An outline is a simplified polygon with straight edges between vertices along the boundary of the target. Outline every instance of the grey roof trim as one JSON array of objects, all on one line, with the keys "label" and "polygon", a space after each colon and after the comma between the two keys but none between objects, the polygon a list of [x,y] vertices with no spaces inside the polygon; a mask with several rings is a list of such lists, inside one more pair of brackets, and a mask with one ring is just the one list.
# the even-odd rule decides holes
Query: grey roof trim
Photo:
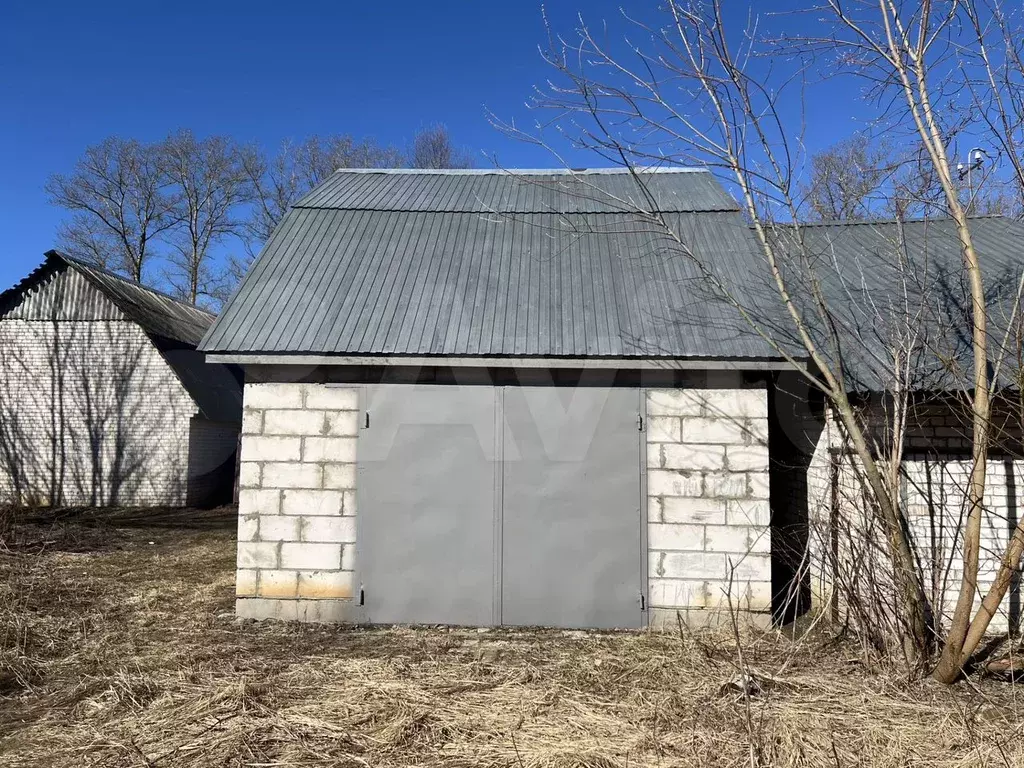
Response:
[{"label": "grey roof trim", "polygon": [[339,173],[409,175],[506,175],[510,176],[529,175],[580,175],[603,174],[625,174],[634,171],[640,174],[655,173],[710,173],[709,169],[697,167],[670,167],[650,166],[630,169],[622,167],[588,168],[574,169],[568,168],[538,169],[507,168],[479,169],[413,169],[391,168],[336,168]]},{"label": "grey roof trim", "polygon": [[622,358],[508,357],[441,356],[393,356],[377,355],[355,356],[344,355],[232,354],[207,354],[207,362],[242,365],[338,365],[476,367],[528,368],[710,370],[786,371],[799,368],[788,362],[775,359],[729,359],[721,358],[707,359],[685,358]]}]

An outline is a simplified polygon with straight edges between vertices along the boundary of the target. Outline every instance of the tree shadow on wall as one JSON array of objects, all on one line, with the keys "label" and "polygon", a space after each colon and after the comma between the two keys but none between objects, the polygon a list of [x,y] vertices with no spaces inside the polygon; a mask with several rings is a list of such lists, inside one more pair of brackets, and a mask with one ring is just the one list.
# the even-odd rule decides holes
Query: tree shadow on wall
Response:
[{"label": "tree shadow on wall", "polygon": [[5,320],[0,323],[0,498],[16,505],[29,507],[142,505],[151,503],[184,504],[186,495],[187,457],[181,446],[187,446],[187,435],[177,435],[180,425],[188,425],[190,403],[163,370],[163,361],[144,332],[134,322],[113,320],[83,321],[68,319],[57,299],[47,320]]}]

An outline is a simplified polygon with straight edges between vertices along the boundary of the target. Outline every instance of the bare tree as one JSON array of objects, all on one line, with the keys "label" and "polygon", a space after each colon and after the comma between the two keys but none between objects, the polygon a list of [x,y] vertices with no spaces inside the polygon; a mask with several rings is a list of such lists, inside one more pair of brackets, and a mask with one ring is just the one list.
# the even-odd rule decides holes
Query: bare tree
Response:
[{"label": "bare tree", "polygon": [[447,127],[442,124],[435,124],[419,131],[414,138],[408,160],[409,164],[412,168],[425,169],[456,169],[473,167],[472,159],[467,151],[458,148],[454,145]]},{"label": "bare tree", "polygon": [[260,147],[250,146],[242,153],[242,168],[254,190],[254,206],[247,228],[250,241],[258,245],[266,241],[293,203],[340,168],[373,168],[400,167],[404,165],[404,157],[399,150],[380,146],[371,140],[357,141],[348,135],[321,136],[313,135],[298,143],[286,141],[275,156],[268,159]]},{"label": "bare tree", "polygon": [[251,254],[229,253],[224,260],[223,268],[219,272],[216,280],[212,283],[210,295],[217,305],[224,306],[234,293],[244,277],[250,266],[253,258]]},{"label": "bare tree", "polygon": [[[397,168],[408,167],[429,169],[462,168],[473,167],[469,153],[456,147],[446,126],[439,124],[425,128],[417,133],[407,154],[393,147],[382,146],[370,139],[359,141],[346,134],[327,136],[312,135],[300,142],[285,141],[276,155],[268,158],[259,146],[249,146],[242,154],[242,168],[254,190],[253,209],[246,228],[251,251],[266,241],[292,204],[340,168]],[[244,267],[244,259],[235,263]]]},{"label": "bare tree", "polygon": [[[1024,99],[1020,96],[1024,85],[1024,43],[1019,22],[1014,13],[1007,13],[1002,4],[996,0],[979,3],[974,0],[964,0],[959,6],[969,42],[956,48],[958,79],[963,82],[969,95],[972,115],[983,130],[983,135],[996,148],[1011,170],[1007,185],[1013,192],[1003,188],[995,193],[999,212],[1020,215],[1024,197]],[[968,207],[976,207],[976,194],[981,193],[982,185],[968,190]],[[983,171],[982,179],[992,174]]]},{"label": "bare tree", "polygon": [[970,227],[968,206],[962,202],[955,165],[949,154],[949,136],[960,115],[942,114],[943,103],[952,97],[947,68],[957,46],[952,37],[964,18],[965,3],[925,1],[911,8],[890,0],[859,0],[849,3],[827,0],[832,31],[809,42],[812,50],[837,52],[851,62],[855,72],[895,98],[901,107],[891,118],[895,125],[908,126],[923,148],[942,191],[947,213],[956,225],[970,297],[973,362],[970,382],[972,389],[972,468],[967,490],[968,511],[963,532],[963,574],[959,596],[939,662],[932,675],[940,681],[953,682],[979,643],[982,635],[971,632],[974,597],[978,589],[979,558],[990,438],[991,412],[988,349],[988,315],[982,265]]},{"label": "bare tree", "polygon": [[214,267],[211,248],[230,236],[241,234],[242,224],[238,217],[240,206],[249,201],[251,185],[243,166],[240,154],[229,138],[216,136],[198,139],[189,130],[181,130],[166,139],[159,147],[160,159],[169,182],[173,203],[173,219],[178,223],[166,233],[172,250],[168,258],[168,278],[175,293],[195,305],[202,298],[219,299],[218,287],[223,278],[220,271]]},{"label": "bare tree", "polygon": [[824,221],[835,220],[860,220],[870,218],[877,209],[884,193],[883,186],[892,173],[892,162],[885,146],[874,146],[868,137],[862,134],[836,144],[812,156],[810,162],[809,179],[804,185],[804,193],[813,218]]},{"label": "bare tree", "polygon": [[[637,219],[660,228],[701,271],[706,281],[781,357],[793,359],[794,349],[813,363],[807,379],[824,394],[848,445],[873,517],[880,525],[899,595],[897,616],[908,659],[919,666],[926,664],[935,632],[898,488],[909,393],[921,388],[912,378],[922,354],[952,372],[968,403],[970,458],[965,494],[959,593],[933,677],[947,683],[957,677],[976,650],[1024,552],[1024,526],[1019,524],[999,562],[997,577],[974,614],[992,418],[991,395],[998,382],[989,376],[989,294],[970,219],[977,194],[963,188],[951,144],[975,118],[971,109],[964,110],[957,70],[969,72],[975,108],[992,110],[980,123],[1003,137],[996,143],[1013,155],[1014,175],[1019,179],[1017,108],[1004,105],[1019,95],[1016,52],[1001,53],[994,66],[985,51],[1016,45],[1022,31],[1011,27],[995,2],[980,8],[968,0],[904,4],[889,0],[829,0],[812,10],[822,32],[774,42],[797,63],[777,83],[760,79],[756,47],[758,30],[728,31],[721,2],[669,2],[658,24],[629,18],[646,42],[612,45],[581,22],[577,40],[552,39],[548,60],[560,77],[541,92],[535,104],[556,114],[553,122],[579,146],[627,168],[638,182],[645,182],[645,166],[705,165],[720,175],[737,193],[758,243],[776,307],[782,308],[786,329],[688,246],[687,236],[657,211],[653,198],[617,201]],[[837,281],[837,264],[828,262],[828,249],[812,249],[799,217],[803,209],[799,195],[802,136],[787,126],[782,108],[787,82],[801,84],[808,66],[819,76],[831,69],[860,77],[878,111],[878,129],[904,141],[908,155],[917,158],[916,172],[893,181],[890,205],[901,215],[916,206],[948,216],[961,258],[960,274],[929,286],[908,269],[885,314],[897,332],[879,354],[869,349],[862,322],[831,300],[825,283]],[[856,387],[854,358],[874,357],[881,379],[887,410],[883,444],[850,393]],[[949,340],[922,339],[916,319],[926,313]],[[965,369],[941,348],[964,339],[969,363]],[[549,147],[543,139],[505,124],[508,132]],[[895,258],[906,246],[899,234],[891,249]],[[964,42],[963,28],[975,28],[977,40]],[[842,305],[853,306],[855,295],[847,288]],[[915,299],[901,308],[900,293]]]},{"label": "bare tree", "polygon": [[87,149],[71,174],[56,174],[47,181],[46,188],[52,202],[72,212],[74,217],[60,228],[61,245],[73,254],[105,266],[112,266],[141,282],[147,273],[147,267],[154,256],[153,242],[177,223],[164,169],[155,148],[136,141],[112,137]]},{"label": "bare tree", "polygon": [[[912,143],[910,149],[897,153],[888,142],[874,143],[864,134],[857,134],[811,156],[807,179],[801,186],[801,195],[808,210],[808,219],[822,221],[861,221],[886,217],[901,219],[913,217],[943,216],[947,214],[944,191],[925,148]],[[961,197],[970,215],[1013,215],[1017,208],[1008,180],[993,178],[987,167],[977,170],[979,179],[972,189],[963,184]]]},{"label": "bare tree", "polygon": [[[787,82],[801,84],[808,66],[819,76],[830,67],[864,78],[874,103],[881,105],[878,128],[904,140],[907,154],[919,158],[918,174],[891,184],[892,208],[904,215],[911,205],[938,209],[951,219],[962,263],[967,351],[971,362],[961,379],[969,395],[971,457],[963,535],[963,565],[958,599],[934,676],[946,683],[957,676],[975,649],[1024,551],[1024,529],[1018,529],[1000,565],[1000,574],[977,615],[971,618],[978,582],[980,525],[984,505],[991,418],[988,329],[988,295],[962,189],[949,144],[972,118],[954,107],[957,86],[949,76],[961,54],[953,34],[970,5],[959,1],[901,5],[889,0],[829,0],[815,12],[823,33],[782,41],[796,64],[774,83],[760,79],[757,54],[758,30],[728,31],[720,2],[668,2],[661,23],[626,18],[642,32],[643,44],[613,45],[581,23],[576,40],[552,37],[547,59],[560,76],[539,94],[535,105],[556,115],[552,122],[574,143],[628,169],[641,184],[646,180],[645,166],[703,165],[718,173],[736,191],[757,240],[776,305],[784,311],[786,329],[689,247],[686,234],[657,212],[653,199],[617,201],[639,220],[658,226],[703,273],[706,281],[780,356],[792,359],[794,348],[813,363],[808,381],[823,392],[848,444],[875,520],[879,521],[899,593],[898,618],[908,658],[916,665],[926,664],[935,629],[907,527],[899,489],[908,393],[919,386],[911,378],[921,354],[943,363],[933,340],[922,340],[915,326],[922,313],[940,315],[944,298],[920,289],[914,303],[902,308],[890,297],[893,339],[880,354],[867,349],[863,324],[834,303],[824,285],[838,278],[824,251],[814,252],[799,222],[802,208],[799,192],[802,137],[783,120]],[[851,347],[880,363],[886,401],[893,404],[887,417],[888,448],[873,437],[874,429],[849,393],[857,387]],[[551,147],[543,138],[503,125],[511,134]],[[899,236],[892,246],[894,257],[904,248]],[[904,285],[920,283],[910,269]],[[944,327],[958,340],[962,328]]]}]

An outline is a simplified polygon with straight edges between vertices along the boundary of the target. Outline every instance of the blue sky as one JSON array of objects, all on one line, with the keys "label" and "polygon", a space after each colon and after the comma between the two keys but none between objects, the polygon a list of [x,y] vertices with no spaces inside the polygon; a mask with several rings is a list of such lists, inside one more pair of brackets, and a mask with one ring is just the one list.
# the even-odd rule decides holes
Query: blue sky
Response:
[{"label": "blue sky", "polygon": [[[531,119],[523,104],[534,86],[550,74],[536,48],[545,37],[539,1],[521,0],[503,3],[448,0],[371,2],[173,2],[32,3],[13,0],[0,9],[0,225],[4,236],[0,261],[0,290],[16,281],[42,259],[41,253],[54,245],[55,229],[64,213],[48,204],[43,186],[49,174],[68,171],[86,146],[113,134],[151,141],[183,126],[200,135],[223,134],[275,148],[284,138],[336,132],[373,137],[385,144],[406,144],[419,127],[444,121],[457,142],[475,151],[478,165],[489,165],[492,154],[507,168],[553,165],[545,151],[501,136],[487,122],[487,107],[503,116]],[[591,22],[617,20],[619,3],[600,0],[548,0],[547,10],[554,27],[571,33],[580,7]],[[851,132],[849,105],[838,112],[821,102],[815,119],[847,121],[830,133],[837,137]]]}]

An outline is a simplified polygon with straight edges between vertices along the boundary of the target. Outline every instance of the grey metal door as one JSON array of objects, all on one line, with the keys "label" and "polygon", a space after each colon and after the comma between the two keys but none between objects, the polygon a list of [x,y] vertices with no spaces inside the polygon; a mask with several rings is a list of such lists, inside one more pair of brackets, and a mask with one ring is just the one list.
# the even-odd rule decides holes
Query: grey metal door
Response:
[{"label": "grey metal door", "polygon": [[359,442],[357,565],[364,588],[366,619],[375,623],[434,623],[484,625],[493,624],[494,582],[495,395],[492,387],[380,385],[366,388],[366,410],[370,417],[369,427],[361,430]]},{"label": "grey metal door", "polygon": [[502,389],[505,429],[503,445],[504,461],[501,526],[501,612],[503,624],[607,628],[641,626],[641,522],[640,433],[638,427],[639,393],[634,389],[595,388],[509,387]]}]

